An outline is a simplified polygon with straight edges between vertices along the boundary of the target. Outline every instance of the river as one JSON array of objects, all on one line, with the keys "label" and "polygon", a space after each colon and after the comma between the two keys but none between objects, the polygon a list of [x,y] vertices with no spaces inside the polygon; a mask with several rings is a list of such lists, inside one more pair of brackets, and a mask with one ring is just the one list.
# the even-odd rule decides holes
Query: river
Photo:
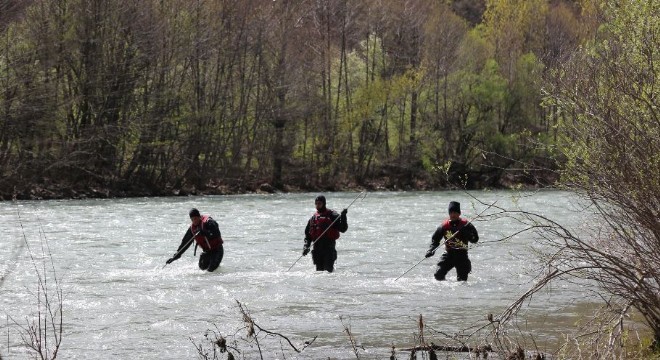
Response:
[{"label": "river", "polygon": [[[391,346],[404,347],[414,345],[418,317],[422,314],[428,331],[427,340],[443,343],[441,333],[451,334],[485,324],[487,313],[498,314],[532,285],[538,261],[532,254],[534,235],[525,233],[498,243],[517,229],[505,220],[475,221],[481,242],[469,250],[473,268],[468,283],[456,282],[454,269],[444,283],[435,281],[432,273],[442,251],[422,262],[403,277],[395,279],[424,257],[434,230],[446,216],[448,201],[460,201],[464,216],[469,219],[485,209],[464,192],[376,192],[356,201],[348,210],[349,229],[338,241],[338,259],[335,273],[315,272],[309,255],[287,270],[301,255],[304,225],[314,210],[314,193],[116,199],[0,202],[0,274],[5,276],[0,288],[0,308],[5,315],[0,328],[0,355],[4,358],[25,358],[18,328],[38,310],[36,267],[47,276],[49,288],[54,283],[50,259],[63,292],[63,339],[58,359],[189,359],[198,357],[195,344],[205,344],[204,333],[211,328],[231,340],[246,335],[237,302],[245,306],[258,326],[287,336],[297,347],[316,336],[316,340],[299,355],[275,337],[259,340],[264,359],[356,359],[344,327],[350,328],[362,359],[388,359]],[[570,326],[581,312],[589,311],[590,303],[568,285],[554,287],[525,307],[526,317],[540,348],[552,348],[566,326]],[[177,261],[163,268],[166,259],[173,255],[189,223],[188,210],[194,207],[218,220],[225,242],[225,257],[219,269],[212,273],[199,271],[192,247]],[[480,191],[469,193],[484,202],[538,212],[569,227],[575,225],[582,216],[573,208],[573,195],[557,191],[522,193],[507,191]],[[329,208],[340,210],[356,199],[357,193],[326,193]],[[258,358],[257,348],[241,341],[237,342],[246,358]]]}]

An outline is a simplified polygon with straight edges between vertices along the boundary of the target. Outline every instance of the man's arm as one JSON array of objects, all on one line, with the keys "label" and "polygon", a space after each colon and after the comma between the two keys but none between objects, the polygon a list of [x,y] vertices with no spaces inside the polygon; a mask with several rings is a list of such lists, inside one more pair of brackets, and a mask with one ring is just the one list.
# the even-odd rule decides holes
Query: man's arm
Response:
[{"label": "man's arm", "polygon": [[177,258],[181,256],[191,245],[193,241],[189,241],[192,239],[193,235],[190,228],[189,227],[186,233],[185,233],[179,246],[177,249],[177,253],[179,253],[177,257]]},{"label": "man's arm", "polygon": [[302,255],[304,256],[308,254],[310,252],[310,248],[312,241],[310,237],[310,228],[311,218],[307,223],[305,229],[304,233],[305,233],[304,243]]},{"label": "man's arm", "polygon": [[213,219],[209,218],[205,224],[204,229],[204,235],[209,239],[214,239],[220,237],[221,237],[221,232],[220,232],[218,223]]},{"label": "man's arm", "polygon": [[340,217],[340,219],[334,223],[333,227],[342,233],[346,232],[348,228],[347,217],[346,218],[347,210],[348,209],[343,209],[345,210],[342,210],[341,214],[337,214],[337,213],[333,211],[332,216],[333,214],[333,221],[338,217],[336,216]]},{"label": "man's arm", "polygon": [[429,248],[431,249],[435,248],[439,246],[444,237],[444,230],[442,226],[438,226],[432,236],[432,240],[430,245]]},{"label": "man's arm", "polygon": [[473,243],[477,243],[479,239],[478,233],[476,229],[472,223],[469,223],[462,229],[465,230],[464,238]]},{"label": "man's arm", "polygon": [[166,261],[166,264],[169,264],[174,261],[180,258],[183,253],[190,247],[193,241],[192,242],[193,235],[190,228],[189,227],[187,231],[184,235],[175,255]]},{"label": "man's arm", "polygon": [[310,228],[311,230],[311,218],[310,218],[307,223],[304,231],[305,237],[306,240],[310,240],[311,242]]},{"label": "man's arm", "polygon": [[440,225],[436,230],[432,236],[432,240],[428,250],[427,251],[425,257],[430,257],[434,255],[436,251],[439,246],[442,239],[444,235],[444,231]]}]

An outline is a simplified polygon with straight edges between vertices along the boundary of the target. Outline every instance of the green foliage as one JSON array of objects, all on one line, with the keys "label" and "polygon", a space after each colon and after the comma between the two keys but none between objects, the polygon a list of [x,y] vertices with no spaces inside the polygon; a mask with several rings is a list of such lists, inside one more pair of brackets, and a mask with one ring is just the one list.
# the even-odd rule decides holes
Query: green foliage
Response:
[{"label": "green foliage", "polygon": [[514,82],[510,86],[507,107],[512,118],[510,128],[506,131],[519,131],[527,129],[533,126],[540,116],[539,111],[542,100],[541,92],[543,65],[533,53],[525,53],[519,58],[516,65],[516,74]]},{"label": "green foliage", "polygon": [[561,82],[551,102],[562,114],[560,145],[567,160],[562,178],[564,185],[587,197],[595,205],[607,225],[601,231],[616,238],[616,242],[606,241],[606,251],[617,262],[609,267],[622,267],[627,275],[613,283],[603,281],[601,285],[611,293],[628,301],[641,313],[652,330],[656,340],[660,342],[660,312],[657,301],[658,283],[638,288],[629,284],[639,283],[639,276],[657,278],[659,269],[657,232],[660,216],[660,180],[654,175],[660,173],[660,140],[658,83],[660,69],[657,65],[657,52],[660,47],[660,3],[651,1],[624,3],[599,1],[601,15],[607,21],[599,30],[595,38],[562,69]]},{"label": "green foliage", "polygon": [[[256,2],[247,7],[238,0],[219,2],[192,2],[179,0],[128,2],[123,0],[93,1],[66,0],[57,2],[34,2],[4,29],[0,41],[0,158],[2,169],[45,168],[64,181],[92,180],[104,184],[144,182],[149,188],[196,185],[225,178],[243,185],[242,178],[268,178],[275,173],[275,158],[290,168],[291,182],[307,182],[296,175],[320,168],[319,177],[340,178],[378,176],[387,165],[406,170],[413,166],[429,172],[435,164],[451,161],[477,173],[483,161],[479,155],[483,150],[514,154],[526,130],[542,135],[535,127],[541,120],[538,110],[539,74],[543,69],[538,52],[538,37],[546,10],[542,0],[490,2],[485,22],[473,29],[445,3],[432,3],[417,16],[414,12],[401,15],[402,3],[334,3],[330,6],[303,2],[290,6]],[[23,174],[6,170],[5,178],[18,184]],[[283,131],[272,131],[277,123]]]},{"label": "green foliage", "polygon": [[[565,136],[569,159],[566,176],[571,181],[586,181],[584,168],[585,164],[591,164],[609,170],[609,174],[623,177],[629,174],[622,174],[621,162],[638,161],[637,157],[629,158],[629,153],[613,147],[612,141],[619,143],[641,144],[660,135],[657,125],[653,119],[657,117],[657,87],[656,80],[660,73],[660,69],[651,61],[660,43],[660,24],[657,12],[660,8],[652,2],[642,2],[623,8],[604,3],[602,10],[611,17],[611,21],[601,27],[599,40],[585,50],[587,66],[583,69],[575,68],[580,71],[587,71],[595,76],[593,85],[586,82],[582,85],[593,86],[592,94],[582,98],[566,95],[560,104],[568,114],[577,113],[569,122],[564,122],[564,128],[571,130]],[[634,166],[657,168],[659,164],[654,156],[648,157],[646,151],[640,162]],[[611,134],[612,128],[606,124],[616,119],[626,119],[617,125],[616,134]],[[590,111],[583,111],[588,108],[594,109]],[[605,158],[600,154],[609,154]]]},{"label": "green foliage", "polygon": [[[482,115],[472,119],[472,123],[476,123],[480,117],[483,118],[485,114],[493,112],[502,106],[507,94],[507,82],[500,74],[498,63],[493,59],[488,59],[485,64],[482,70],[479,74],[471,74],[471,79],[466,82],[463,89],[478,110],[477,114]],[[492,123],[489,121],[481,124]]]},{"label": "green foliage", "polygon": [[458,61],[461,65],[461,70],[467,71],[478,72],[482,69],[487,61],[493,58],[495,50],[494,44],[488,41],[483,32],[483,27],[477,27],[477,28],[470,30],[467,35],[463,40],[458,50]]},{"label": "green foliage", "polygon": [[522,54],[532,51],[540,51],[543,28],[534,25],[544,23],[548,8],[548,2],[544,0],[488,0],[482,30],[489,42],[495,45],[495,57],[502,66],[507,78],[512,79],[515,75],[514,67],[518,59]]}]

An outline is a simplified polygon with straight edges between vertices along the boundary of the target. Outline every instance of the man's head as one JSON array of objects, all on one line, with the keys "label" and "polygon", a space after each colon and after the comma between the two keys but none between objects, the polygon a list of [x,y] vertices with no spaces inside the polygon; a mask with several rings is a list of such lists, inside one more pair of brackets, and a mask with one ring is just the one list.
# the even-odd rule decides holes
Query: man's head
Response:
[{"label": "man's head", "polygon": [[315,206],[317,210],[324,210],[326,206],[326,200],[325,196],[321,195],[320,195],[315,198]]},{"label": "man's head", "polygon": [[460,216],[461,212],[460,207],[460,203],[455,201],[451,201],[449,204],[448,209],[450,220],[457,220]]},{"label": "man's head", "polygon": [[191,220],[191,222],[195,225],[199,225],[199,223],[201,220],[201,216],[199,210],[195,208],[192,208],[189,212],[189,216]]}]

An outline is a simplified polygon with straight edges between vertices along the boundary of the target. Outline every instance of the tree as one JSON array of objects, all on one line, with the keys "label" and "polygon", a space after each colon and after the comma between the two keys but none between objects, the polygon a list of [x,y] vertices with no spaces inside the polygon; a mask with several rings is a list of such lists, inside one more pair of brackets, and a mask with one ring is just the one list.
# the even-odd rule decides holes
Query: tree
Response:
[{"label": "tree", "polygon": [[[419,94],[421,66],[425,31],[424,27],[430,8],[429,3],[425,1],[406,1],[392,2],[390,17],[386,20],[388,31],[384,33],[383,43],[390,59],[390,66],[385,69],[387,76],[393,76],[404,74],[407,78],[403,82],[409,84],[405,87],[406,97],[400,102],[403,115],[407,114],[408,121],[406,126],[399,126],[400,153],[403,163],[414,165],[409,171],[414,171],[415,164],[419,158],[418,149],[418,136]],[[409,102],[409,110],[404,109]]]},{"label": "tree", "polygon": [[612,271],[618,275],[600,278],[603,286],[611,293],[625,299],[641,312],[654,332],[656,341],[660,342],[660,238],[660,178],[643,174],[660,174],[660,97],[659,87],[660,66],[657,62],[660,45],[660,5],[656,2],[640,2],[623,6],[615,2],[603,2],[601,9],[607,21],[593,45],[578,55],[565,67],[566,75],[557,92],[556,98],[566,117],[564,124],[564,154],[568,159],[563,182],[592,202],[607,225],[602,239],[608,243],[599,272]]},{"label": "tree", "polygon": [[[455,95],[456,91],[450,87],[449,76],[460,68],[459,63],[460,59],[457,55],[461,44],[468,32],[468,26],[459,16],[449,11],[448,6],[439,4],[436,10],[439,16],[431,16],[426,24],[424,65],[427,69],[427,77],[425,81],[429,87],[426,98],[429,103],[427,113],[429,118],[426,122],[427,127],[430,127],[431,134],[437,139],[427,142],[435,146],[433,159],[438,161],[447,157],[452,152],[452,130],[454,123],[451,115],[451,100]],[[440,138],[442,142],[437,141]]]},{"label": "tree", "polygon": [[543,0],[492,0],[487,2],[487,8],[484,14],[484,22],[482,26],[484,33],[494,47],[495,58],[502,67],[502,72],[509,81],[513,80],[516,74],[515,67],[519,57],[526,52],[540,52],[542,37],[542,28],[536,24],[542,24],[547,12],[547,1]]},{"label": "tree", "polygon": [[[553,280],[561,278],[577,279],[586,285],[595,284],[594,290],[605,300],[604,306],[609,315],[581,338],[580,342],[591,340],[594,352],[599,358],[617,356],[625,351],[623,323],[632,308],[638,311],[652,332],[656,348],[660,343],[660,183],[660,107],[658,51],[660,47],[660,3],[651,1],[634,2],[602,1],[597,4],[599,14],[605,22],[592,40],[560,67],[558,86],[549,89],[551,95],[548,101],[557,108],[562,120],[560,127],[560,147],[562,155],[566,160],[561,179],[563,186],[584,200],[593,220],[584,223],[574,232],[538,215],[522,214],[527,224],[536,229],[545,229],[543,239],[553,252],[545,254],[547,272],[533,289],[522,298],[528,298]],[[509,315],[522,303],[517,301]]]}]

